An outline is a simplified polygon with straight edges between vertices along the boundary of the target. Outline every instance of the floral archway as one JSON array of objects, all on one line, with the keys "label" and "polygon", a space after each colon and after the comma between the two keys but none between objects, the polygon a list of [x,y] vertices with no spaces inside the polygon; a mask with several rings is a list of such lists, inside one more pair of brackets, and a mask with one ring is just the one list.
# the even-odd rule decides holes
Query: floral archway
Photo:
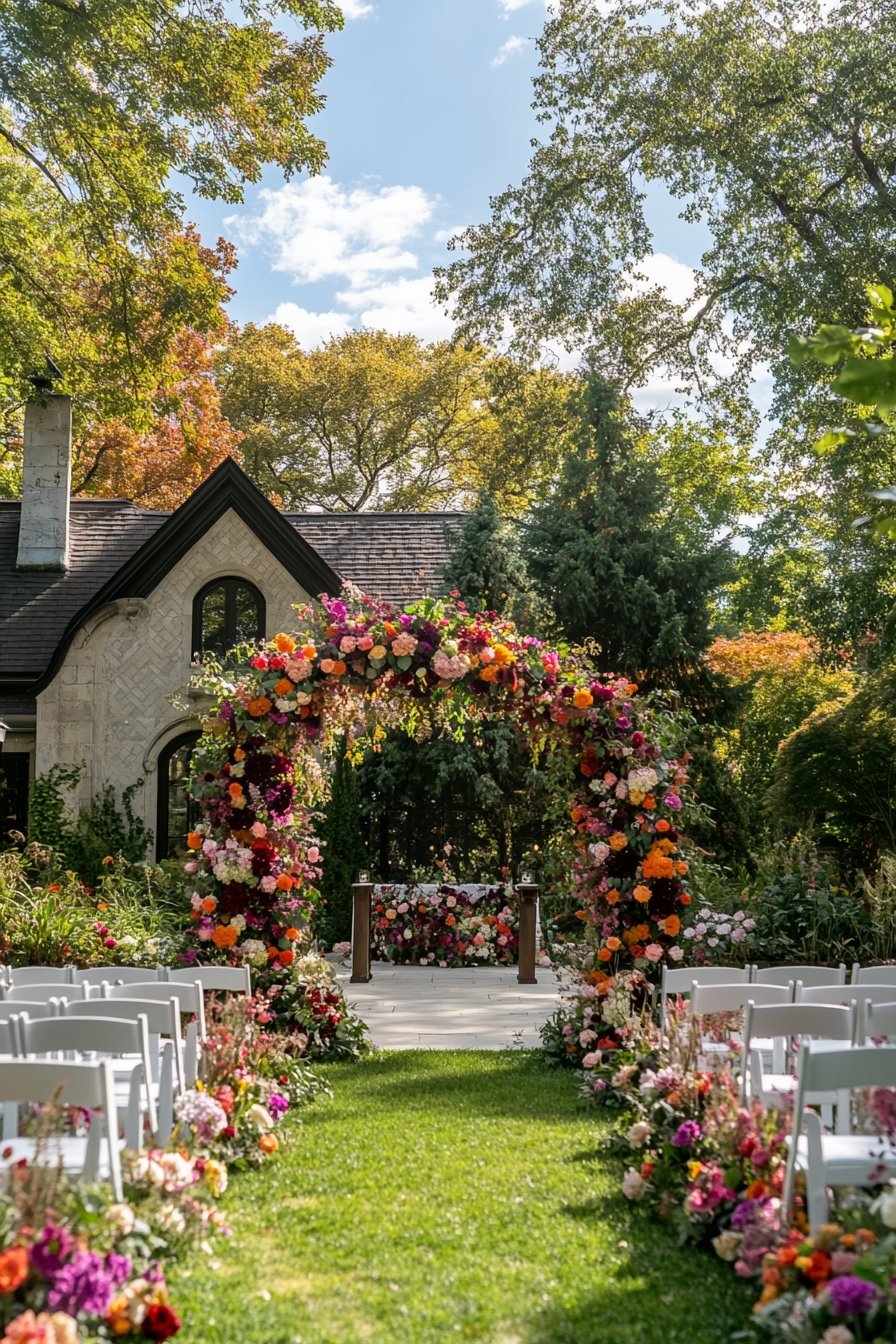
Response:
[{"label": "floral archway", "polygon": [[686,773],[683,762],[667,757],[663,720],[639,703],[633,683],[598,678],[581,652],[550,648],[491,613],[469,613],[462,603],[427,600],[401,611],[348,590],[341,598],[323,598],[319,607],[299,608],[299,630],[282,634],[229,669],[206,668],[195,683],[214,698],[198,753],[196,794],[205,818],[189,837],[193,952],[197,960],[248,961],[282,983],[288,978],[321,872],[322,855],[312,833],[312,812],[325,790],[320,750],[347,733],[351,741],[376,745],[393,726],[411,733],[458,729],[472,719],[502,715],[516,722],[535,752],[559,752],[567,768],[575,898],[594,941],[595,981],[633,967],[645,970],[683,958],[678,940],[682,909],[690,903],[678,831]]}]

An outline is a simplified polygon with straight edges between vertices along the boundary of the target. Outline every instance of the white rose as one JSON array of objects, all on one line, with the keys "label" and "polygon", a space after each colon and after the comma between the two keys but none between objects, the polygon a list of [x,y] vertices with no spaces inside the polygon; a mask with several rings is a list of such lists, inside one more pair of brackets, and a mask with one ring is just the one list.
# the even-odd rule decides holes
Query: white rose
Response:
[{"label": "white rose", "polygon": [[646,1183],[639,1173],[633,1168],[629,1168],[624,1175],[622,1183],[622,1190],[624,1195],[631,1200],[637,1200],[643,1197],[646,1189]]},{"label": "white rose", "polygon": [[259,1103],[255,1103],[249,1109],[247,1117],[251,1124],[260,1131],[270,1130],[274,1124],[273,1118],[267,1109]]},{"label": "white rose", "polygon": [[642,1120],[633,1123],[627,1132],[627,1139],[631,1147],[638,1149],[643,1148],[651,1136],[651,1127],[648,1122]]}]

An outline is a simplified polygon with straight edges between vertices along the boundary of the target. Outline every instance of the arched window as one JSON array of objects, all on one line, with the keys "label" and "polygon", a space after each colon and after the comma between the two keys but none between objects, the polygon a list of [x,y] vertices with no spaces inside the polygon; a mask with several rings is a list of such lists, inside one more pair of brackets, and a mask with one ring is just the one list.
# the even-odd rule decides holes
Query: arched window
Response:
[{"label": "arched window", "polygon": [[202,656],[213,655],[220,659],[238,643],[259,641],[264,638],[265,616],[265,601],[256,587],[243,579],[228,577],[214,580],[201,589],[194,600],[192,651]]},{"label": "arched window", "polygon": [[190,764],[193,752],[201,734],[197,730],[180,735],[168,743],[159,754],[156,841],[156,856],[158,860],[183,856],[186,851],[186,836],[200,819],[200,805],[191,797],[190,790],[192,779]]}]

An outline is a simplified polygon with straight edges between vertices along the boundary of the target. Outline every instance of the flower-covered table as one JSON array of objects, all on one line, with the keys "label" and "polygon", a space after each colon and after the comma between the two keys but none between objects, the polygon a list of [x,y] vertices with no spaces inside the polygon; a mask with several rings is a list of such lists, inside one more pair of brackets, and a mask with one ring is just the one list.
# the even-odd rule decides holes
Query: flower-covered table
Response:
[{"label": "flower-covered table", "polygon": [[372,892],[371,927],[373,953],[376,958],[400,964],[436,965],[442,967],[511,964],[517,959],[519,922],[518,915],[510,906],[511,890],[502,885],[470,884],[411,884],[376,884]]}]

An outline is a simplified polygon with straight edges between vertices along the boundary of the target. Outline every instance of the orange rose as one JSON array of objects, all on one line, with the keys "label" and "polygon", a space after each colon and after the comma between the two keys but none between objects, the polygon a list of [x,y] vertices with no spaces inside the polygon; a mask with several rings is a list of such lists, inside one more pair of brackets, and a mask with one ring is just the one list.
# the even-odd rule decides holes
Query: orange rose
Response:
[{"label": "orange rose", "polygon": [[227,792],[234,801],[242,797],[242,786],[237,782],[229,784]]},{"label": "orange rose", "polygon": [[279,1142],[275,1135],[269,1133],[265,1133],[259,1137],[259,1146],[264,1153],[270,1155],[276,1152],[279,1147]]},{"label": "orange rose", "polygon": [[328,658],[320,660],[320,667],[321,671],[328,675],[332,673],[336,665],[335,660]]},{"label": "orange rose", "polygon": [[205,897],[202,902],[202,911],[207,914],[212,914],[217,907],[217,901],[215,897]]},{"label": "orange rose", "polygon": [[598,951],[598,956],[601,961],[606,962],[611,959],[612,954],[607,947],[603,947]]},{"label": "orange rose", "polygon": [[291,965],[295,958],[295,954],[291,949],[279,950],[279,962],[285,967]]},{"label": "orange rose", "polygon": [[202,838],[197,832],[190,832],[187,837],[187,845],[189,849],[194,850],[200,849],[203,843]]},{"label": "orange rose", "polygon": [[281,678],[276,684],[274,688],[275,693],[279,696],[284,696],[290,693],[293,689],[293,683],[287,678]]},{"label": "orange rose", "polygon": [[27,1279],[29,1271],[28,1253],[23,1247],[12,1247],[0,1253],[0,1293],[12,1293]]},{"label": "orange rose", "polygon": [[216,947],[220,949],[231,947],[237,943],[238,939],[238,930],[231,925],[217,925],[212,933],[212,940]]},{"label": "orange rose", "polygon": [[294,640],[289,636],[283,633],[278,633],[275,638],[274,643],[279,652],[284,653],[291,653],[295,651],[296,645]]},{"label": "orange rose", "polygon": [[294,879],[289,874],[280,874],[276,880],[276,885],[277,889],[285,891],[291,890],[294,884]]},{"label": "orange rose", "polygon": [[632,894],[635,901],[642,903],[646,903],[650,900],[652,893],[650,888],[643,884],[638,884],[634,889]]},{"label": "orange rose", "polygon": [[618,937],[612,936],[606,939],[605,946],[612,952],[618,951],[622,945],[621,941]]},{"label": "orange rose", "polygon": [[300,657],[305,660],[309,661],[315,658],[317,654],[317,648],[312,644],[308,643],[300,650]]},{"label": "orange rose", "polygon": [[680,931],[681,925],[679,917],[673,914],[667,917],[660,926],[665,934],[670,937],[676,937]]},{"label": "orange rose", "polygon": [[344,675],[347,670],[347,665],[343,660],[339,659],[334,662],[332,670],[332,675]]},{"label": "orange rose", "polygon": [[262,717],[272,708],[272,701],[264,694],[259,697],[249,700],[246,707],[250,715],[254,717]]},{"label": "orange rose", "polygon": [[684,861],[679,861],[675,863],[675,870],[677,875],[682,876],[688,875],[689,867],[688,863]]},{"label": "orange rose", "polygon": [[682,893],[679,897],[679,903],[685,906],[689,906],[692,902],[692,898],[690,894],[686,893]]},{"label": "orange rose", "polygon": [[668,832],[671,829],[670,824],[667,819],[661,818],[656,820],[655,827],[656,831],[660,833]]},{"label": "orange rose", "polygon": [[293,927],[288,927],[285,932],[285,937],[294,942],[299,936],[299,930]]},{"label": "orange rose", "polygon": [[574,693],[573,700],[573,705],[579,709],[586,709],[593,704],[593,695],[586,689],[579,689]]},{"label": "orange rose", "polygon": [[623,833],[615,833],[609,837],[609,848],[615,852],[619,852],[628,845],[628,839]]}]

